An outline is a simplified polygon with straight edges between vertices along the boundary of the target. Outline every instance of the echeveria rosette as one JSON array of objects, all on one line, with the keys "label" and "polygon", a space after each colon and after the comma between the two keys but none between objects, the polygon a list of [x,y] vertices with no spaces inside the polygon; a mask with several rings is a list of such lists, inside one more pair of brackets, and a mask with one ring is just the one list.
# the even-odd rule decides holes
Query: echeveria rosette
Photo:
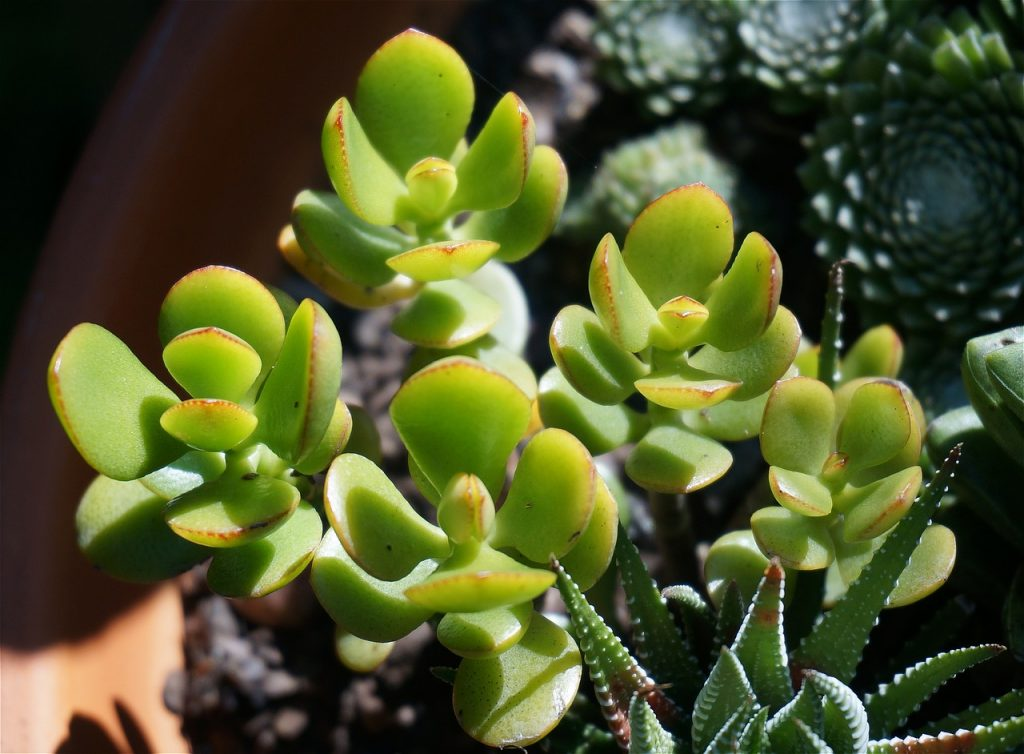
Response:
[{"label": "echeveria rosette", "polygon": [[[341,454],[331,465],[325,485],[325,510],[332,526],[313,562],[312,583],[324,607],[344,632],[368,642],[391,643],[436,614],[439,641],[463,659],[455,679],[455,708],[461,724],[473,736],[491,746],[529,745],[555,726],[574,698],[581,675],[581,661],[574,640],[533,610],[531,602],[555,582],[548,561],[558,557],[587,588],[596,582],[611,560],[617,535],[618,507],[582,442],[560,429],[543,429],[526,441],[500,507],[509,458],[531,425],[531,399],[511,380],[477,360],[458,355],[432,362],[405,381],[391,404],[391,418],[409,452],[411,476],[425,499],[437,506],[437,526],[423,518],[374,463],[356,454]],[[543,685],[542,703],[533,690]]]},{"label": "echeveria rosette", "polygon": [[635,94],[646,109],[656,116],[665,117],[678,110],[699,112],[717,104],[724,98],[739,48],[735,30],[736,10],[734,0],[694,0],[684,3],[671,0],[650,0],[643,2],[628,0],[602,0],[597,4],[598,14],[592,40],[603,57],[603,74],[615,88]]},{"label": "echeveria rosette", "polygon": [[493,297],[465,279],[492,259],[512,263],[532,253],[552,231],[564,203],[568,183],[564,165],[553,148],[535,145],[533,120],[524,103],[512,92],[502,97],[472,143],[465,138],[475,98],[471,72],[456,52],[440,40],[411,28],[388,41],[370,57],[359,77],[354,102],[343,96],[331,109],[323,126],[322,147],[326,167],[336,193],[304,191],[296,198],[290,224],[278,245],[289,262],[333,297],[350,306],[368,308],[412,298],[411,306],[395,320],[394,331],[407,340],[426,348],[454,348],[486,335],[498,320],[502,309]]},{"label": "echeveria rosette", "polygon": [[[632,479],[650,491],[670,493],[693,491],[718,480],[731,464],[731,454],[719,441],[746,439],[756,434],[767,391],[790,367],[797,350],[801,329],[792,314],[778,303],[782,280],[781,264],[775,250],[760,234],[749,233],[733,259],[733,221],[726,203],[704,184],[692,184],[662,195],[641,212],[627,234],[621,254],[610,233],[599,244],[590,269],[590,293],[594,311],[575,305],[562,309],[552,325],[549,344],[560,374],[550,372],[541,380],[540,411],[546,425],[563,427],[582,439],[594,453],[599,453],[635,441],[625,469]],[[648,400],[648,412],[639,413],[623,403],[636,391]]]},{"label": "echeveria rosette", "polygon": [[866,50],[829,98],[829,116],[818,125],[802,177],[812,196],[809,229],[820,238],[816,251],[828,260],[849,259],[858,271],[855,289],[866,322],[892,321],[908,336],[908,360],[912,362],[942,348],[959,350],[966,339],[1020,313],[1024,267],[1024,119],[1024,66],[1018,53],[1011,53],[1000,34],[982,31],[962,10],[945,22],[933,16],[907,30],[887,48]]},{"label": "echeveria rosette", "polygon": [[49,393],[63,426],[85,460],[101,474],[83,495],[76,517],[80,547],[96,566],[122,579],[145,581],[167,578],[212,555],[207,581],[214,590],[232,597],[259,597],[293,580],[310,561],[323,533],[320,516],[307,501],[315,488],[310,475],[325,469],[347,442],[351,428],[349,410],[336,396],[340,386],[342,348],[338,333],[324,310],[309,298],[298,304],[237,269],[211,265],[188,274],[171,288],[160,308],[159,329],[165,367],[189,397],[183,400],[147,369],[116,336],[96,324],[82,323],[71,330],[55,351],[48,374]]}]

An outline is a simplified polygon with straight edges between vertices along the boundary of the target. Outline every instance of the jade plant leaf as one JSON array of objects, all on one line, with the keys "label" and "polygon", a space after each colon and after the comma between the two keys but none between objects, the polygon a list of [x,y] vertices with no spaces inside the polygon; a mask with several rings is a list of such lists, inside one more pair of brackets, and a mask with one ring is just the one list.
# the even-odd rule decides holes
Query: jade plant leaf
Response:
[{"label": "jade plant leaf", "polygon": [[889,380],[871,380],[857,385],[850,396],[844,413],[840,405],[845,397],[843,387],[837,396],[842,414],[836,438],[838,451],[847,455],[847,471],[853,471],[883,463],[904,448],[912,432],[915,420],[899,384]]},{"label": "jade plant leaf", "polygon": [[750,519],[751,529],[760,548],[770,555],[779,557],[784,566],[798,570],[819,570],[827,567],[834,559],[834,549],[826,521],[821,518],[813,518],[782,508],[769,507],[756,510]]},{"label": "jade plant leaf", "polygon": [[352,453],[362,455],[378,465],[383,463],[381,448],[381,439],[375,421],[365,409],[357,405],[348,406],[349,413],[352,419],[352,429],[345,449]]},{"label": "jade plant leaf", "polygon": [[902,341],[894,329],[888,325],[879,325],[864,332],[851,346],[840,363],[841,382],[845,383],[855,379],[869,377],[883,377],[894,378],[898,375],[903,359],[904,350]]},{"label": "jade plant leaf", "polygon": [[579,650],[570,635],[541,615],[535,615],[521,640],[507,651],[490,658],[463,660],[456,675],[453,696],[453,706],[460,725],[475,739],[491,747],[527,746],[539,740],[554,728],[568,710],[575,696],[582,677],[582,663]]},{"label": "jade plant leaf", "polygon": [[465,278],[465,282],[498,302],[501,309],[501,315],[488,334],[514,354],[520,355],[524,352],[531,328],[531,318],[526,294],[517,276],[507,265],[493,260],[483,267]]},{"label": "jade plant leaf", "polygon": [[685,366],[681,366],[669,372],[656,372],[635,382],[635,389],[651,402],[663,407],[684,410],[699,410],[711,407],[727,399],[741,387],[741,383],[719,378],[712,374]]},{"label": "jade plant leaf", "polygon": [[428,558],[443,558],[451,552],[448,538],[442,530],[430,524],[417,514],[382,470],[366,458],[353,454],[342,454],[332,462],[324,484],[325,510],[331,525],[351,557],[373,577],[388,581],[394,581],[405,577],[422,561]]},{"label": "jade plant leaf", "polygon": [[214,399],[190,399],[171,406],[160,416],[160,425],[170,435],[197,450],[215,451],[228,450],[238,445],[251,435],[258,423],[257,417],[233,401]]},{"label": "jade plant leaf", "polygon": [[705,409],[684,412],[682,418],[685,425],[695,431],[715,440],[737,442],[756,437],[760,429],[763,415],[769,394],[764,392],[760,396],[744,401],[727,401]]},{"label": "jade plant leaf", "polygon": [[762,454],[768,464],[810,475],[818,475],[830,453],[835,419],[835,405],[832,391],[823,383],[813,378],[799,376],[776,382],[769,395],[762,421],[760,439]]},{"label": "jade plant leaf", "polygon": [[611,234],[606,234],[599,243],[592,261],[589,273],[589,292],[595,311],[602,325],[620,347],[632,353],[640,352],[651,344],[652,328],[659,326],[658,314],[639,285],[633,278],[626,267],[617,244]]},{"label": "jade plant leaf", "polygon": [[922,471],[920,466],[913,466],[860,488],[849,487],[842,493],[840,506],[844,513],[843,538],[849,542],[874,539],[890,529],[902,518],[916,497],[922,483]]},{"label": "jade plant leaf", "polygon": [[173,338],[164,348],[163,361],[173,378],[193,397],[239,401],[254,384],[262,369],[262,363],[259,354],[247,342],[228,332],[217,327],[205,327],[187,331]]},{"label": "jade plant leaf", "polygon": [[437,638],[448,649],[461,657],[472,658],[492,657],[506,651],[522,638],[535,615],[530,601],[513,605],[495,608],[490,610],[465,613],[447,613],[437,625]]},{"label": "jade plant leaf", "polygon": [[357,84],[356,105],[367,132],[374,145],[399,173],[403,174],[422,157],[435,156],[447,159],[452,155],[469,122],[474,102],[473,82],[469,70],[457,52],[441,40],[414,29],[408,29],[389,40],[374,53],[363,68]]},{"label": "jade plant leaf", "polygon": [[166,347],[175,337],[197,328],[216,327],[232,334],[250,345],[260,357],[262,366],[258,381],[267,375],[275,363],[285,335],[284,315],[275,297],[261,282],[241,271],[225,266],[207,266],[188,273],[172,286],[161,305],[158,321],[158,331],[161,343]]},{"label": "jade plant leaf", "polygon": [[956,539],[953,531],[943,525],[935,524],[926,528],[906,567],[886,601],[886,608],[893,608],[911,604],[933,593],[946,582],[953,569],[956,558]]},{"label": "jade plant leaf", "polygon": [[176,497],[206,482],[218,477],[226,470],[225,454],[193,450],[155,471],[139,479],[146,488],[166,501]]},{"label": "jade plant leaf", "polygon": [[69,438],[87,463],[103,475],[120,480],[137,479],[165,465],[187,452],[183,444],[162,430],[159,417],[170,407],[178,403],[178,398],[135,357],[124,343],[106,329],[92,323],[82,323],[73,328],[60,343],[52,356],[47,373],[47,383],[52,404]]},{"label": "jade plant leaf", "polygon": [[628,232],[624,245],[623,257],[629,270],[656,308],[670,299],[682,295],[704,301],[706,290],[725,268],[733,251],[733,225],[731,213],[720,196],[703,184],[698,183],[675,189],[654,200],[639,214]]},{"label": "jade plant leaf", "polygon": [[617,502],[608,486],[599,475],[596,475],[596,490],[593,513],[583,533],[569,552],[561,558],[561,565],[577,584],[581,591],[589,590],[607,570],[613,556],[618,535],[619,512]]},{"label": "jade plant leaf", "polygon": [[310,580],[315,593],[322,606],[339,627],[362,639],[377,642],[390,642],[405,636],[433,614],[433,610],[416,605],[404,596],[405,589],[419,583],[433,572],[438,564],[432,560],[424,560],[404,578],[397,581],[385,581],[374,578],[361,569],[345,550],[333,529],[328,529],[313,559]]},{"label": "jade plant leaf", "polygon": [[399,313],[392,322],[392,330],[400,337],[416,345],[431,348],[455,348],[486,335],[498,321],[501,313],[500,305],[492,298],[460,280],[446,280],[426,284],[409,306]]},{"label": "jade plant leaf", "polygon": [[432,282],[464,277],[477,270],[493,256],[498,249],[498,244],[492,241],[443,241],[411,249],[388,259],[387,263],[390,268],[415,280],[422,282]]},{"label": "jade plant leaf", "polygon": [[769,484],[774,497],[782,506],[795,513],[812,517],[826,516],[832,511],[833,503],[831,491],[814,476],[773,466],[769,470]]},{"label": "jade plant leaf", "polygon": [[657,313],[658,319],[663,329],[652,331],[652,338],[657,346],[672,349],[681,349],[694,345],[708,318],[708,310],[703,304],[688,296],[678,296],[667,301],[658,308]]},{"label": "jade plant leaf", "polygon": [[120,580],[147,583],[169,578],[185,571],[208,557],[212,551],[176,536],[167,526],[163,518],[165,499],[153,493],[137,481],[118,481],[99,475],[87,488],[78,506],[75,516],[78,546],[95,567]]},{"label": "jade plant leaf", "polygon": [[604,405],[618,404],[634,392],[634,382],[647,374],[648,368],[641,360],[618,345],[602,327],[597,315],[581,306],[570,305],[559,312],[552,325],[549,343],[554,360],[571,385],[588,399]]},{"label": "jade plant leaf", "polygon": [[531,254],[551,233],[563,209],[568,189],[568,178],[565,166],[557,152],[549,146],[540,145],[535,148],[522,191],[514,203],[505,208],[472,213],[466,222],[455,229],[455,235],[462,239],[483,238],[494,240],[501,245],[496,257],[505,262],[515,262]]},{"label": "jade plant leaf", "polygon": [[497,104],[475,140],[457,166],[458,187],[448,206],[454,210],[492,210],[508,207],[518,198],[524,186],[534,149],[535,133],[533,118],[525,104],[514,93],[508,92]]},{"label": "jade plant leaf", "polygon": [[353,432],[353,418],[348,406],[338,398],[328,426],[316,447],[299,462],[295,464],[295,469],[301,473],[312,475],[324,470],[336,456],[344,450]]},{"label": "jade plant leaf", "polygon": [[405,176],[405,182],[409,192],[410,206],[400,209],[400,214],[412,215],[412,219],[426,222],[435,221],[441,216],[457,187],[458,180],[454,166],[446,160],[436,157],[425,157],[411,166]]},{"label": "jade plant leaf", "polygon": [[231,598],[258,598],[277,590],[296,578],[310,562],[322,539],[323,527],[319,514],[310,504],[301,501],[294,513],[278,528],[266,537],[242,546],[219,551],[214,556],[207,573],[207,583],[214,592]]},{"label": "jade plant leaf", "polygon": [[593,455],[598,455],[639,439],[648,426],[646,417],[623,404],[605,406],[589,400],[577,392],[555,366],[547,371],[540,380],[538,397],[540,415],[545,426],[556,427],[567,430],[579,439]]},{"label": "jade plant leaf", "polygon": [[451,356],[460,355],[474,359],[511,380],[531,400],[537,397],[538,383],[532,369],[526,361],[504,346],[495,338],[493,331],[489,334],[458,347],[449,349],[437,349],[419,348],[414,351],[407,365],[407,372],[415,372],[433,362]]},{"label": "jade plant leaf", "polygon": [[168,503],[163,514],[167,524],[180,536],[190,541],[210,547],[236,547],[265,537],[285,522],[298,505],[300,496],[298,489],[287,482],[251,472],[239,478],[228,473],[186,493]]},{"label": "jade plant leaf", "polygon": [[462,543],[472,539],[483,541],[491,531],[494,522],[495,512],[493,501],[487,489],[479,478],[471,474],[458,474],[453,476],[439,501],[437,515],[439,524],[449,539],[455,543]]},{"label": "jade plant leaf", "polygon": [[722,477],[732,464],[732,456],[725,447],[685,428],[668,425],[654,427],[640,440],[628,457],[625,468],[629,477],[646,489],[661,492],[677,493],[690,492],[704,487]]},{"label": "jade plant leaf", "polygon": [[715,605],[720,606],[729,583],[733,580],[739,589],[743,603],[748,604],[752,598],[770,561],[760,550],[751,530],[737,530],[722,535],[710,546],[704,565],[704,573],[708,594]]},{"label": "jade plant leaf", "polygon": [[516,468],[506,499],[496,516],[492,544],[497,547],[513,547],[535,563],[547,563],[552,557],[559,558],[569,551],[583,534],[593,512],[597,475],[590,455],[581,442],[564,430],[551,428],[537,433],[525,447]]},{"label": "jade plant leaf", "polygon": [[384,663],[390,655],[395,642],[376,642],[362,639],[338,627],[335,631],[335,653],[341,663],[351,671],[361,673],[370,673]]},{"label": "jade plant leaf", "polygon": [[530,401],[512,381],[474,360],[456,356],[435,362],[410,377],[397,392],[390,406],[392,420],[411,456],[436,489],[443,490],[452,476],[460,472],[471,473],[481,478],[493,496],[499,494],[504,484],[506,459],[525,432],[530,420]]}]

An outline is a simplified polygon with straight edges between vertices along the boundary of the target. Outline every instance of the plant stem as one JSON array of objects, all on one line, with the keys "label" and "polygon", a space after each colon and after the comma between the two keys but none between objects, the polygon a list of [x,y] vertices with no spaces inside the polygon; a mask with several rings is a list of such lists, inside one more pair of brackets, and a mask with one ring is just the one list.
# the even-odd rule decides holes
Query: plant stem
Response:
[{"label": "plant stem", "polygon": [[696,554],[696,544],[691,515],[685,495],[653,492],[649,493],[650,512],[654,523],[655,540],[661,560],[661,574],[666,583],[699,583]]},{"label": "plant stem", "polygon": [[826,384],[830,389],[834,388],[838,378],[839,352],[841,348],[840,326],[843,318],[842,307],[844,291],[843,281],[844,275],[843,262],[836,262],[831,266],[829,273],[824,316],[823,316],[818,368],[818,379]]}]

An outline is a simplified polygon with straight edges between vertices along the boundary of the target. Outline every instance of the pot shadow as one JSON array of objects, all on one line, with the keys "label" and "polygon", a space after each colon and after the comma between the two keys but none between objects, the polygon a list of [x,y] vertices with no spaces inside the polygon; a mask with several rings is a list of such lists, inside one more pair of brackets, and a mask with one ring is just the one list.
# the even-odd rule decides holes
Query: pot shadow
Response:
[{"label": "pot shadow", "polygon": [[[125,754],[125,750],[121,749],[116,741],[99,722],[89,716],[76,712],[69,721],[67,735],[55,750],[56,754]],[[121,727],[121,732],[128,745],[127,754],[153,754],[153,750],[133,715],[119,700],[115,700],[114,704],[117,717]]]}]

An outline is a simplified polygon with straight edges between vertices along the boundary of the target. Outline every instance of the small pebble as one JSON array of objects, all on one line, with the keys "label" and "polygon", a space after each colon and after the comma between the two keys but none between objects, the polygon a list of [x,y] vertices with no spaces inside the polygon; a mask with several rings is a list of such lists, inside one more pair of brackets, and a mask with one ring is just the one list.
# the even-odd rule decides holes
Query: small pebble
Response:
[{"label": "small pebble", "polygon": [[300,709],[287,707],[280,710],[275,717],[273,726],[276,733],[279,737],[288,740],[294,739],[301,735],[307,726],[309,720],[308,713]]}]

